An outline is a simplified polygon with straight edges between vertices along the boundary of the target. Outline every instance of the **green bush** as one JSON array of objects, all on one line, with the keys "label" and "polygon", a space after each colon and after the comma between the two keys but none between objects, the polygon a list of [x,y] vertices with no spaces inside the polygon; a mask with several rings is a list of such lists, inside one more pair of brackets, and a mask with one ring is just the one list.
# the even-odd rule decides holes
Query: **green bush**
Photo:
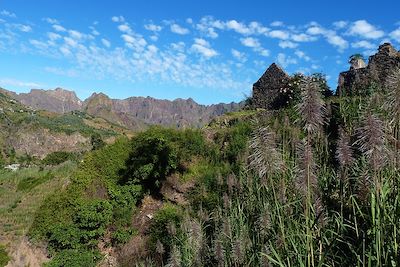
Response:
[{"label": "green bush", "polygon": [[154,250],[158,240],[168,249],[173,245],[173,241],[174,235],[170,233],[169,229],[172,225],[178,230],[183,218],[183,213],[181,209],[177,206],[172,204],[167,203],[166,205],[155,214],[150,227],[150,247]]},{"label": "green bush", "polygon": [[58,251],[68,249],[76,249],[82,247],[81,241],[82,231],[77,227],[73,224],[65,223],[59,223],[54,225],[48,229],[48,237],[49,247],[51,251]]},{"label": "green bush", "polygon": [[124,244],[128,242],[134,233],[135,231],[131,229],[127,229],[123,228],[122,229],[118,229],[114,232],[112,234],[112,241],[113,245],[120,244]]},{"label": "green bush", "polygon": [[6,266],[10,259],[10,258],[7,253],[4,247],[0,245],[0,267]]},{"label": "green bush", "polygon": [[101,259],[100,253],[91,251],[73,250],[64,250],[56,255],[49,263],[45,264],[45,267],[84,267],[82,266],[89,267],[95,267],[97,262]]},{"label": "green bush", "polygon": [[158,190],[162,181],[173,172],[178,171],[183,171],[183,162],[189,160],[194,155],[200,155],[204,153],[205,149],[205,142],[203,137],[200,132],[191,130],[180,131],[171,129],[164,129],[157,127],[153,127],[146,131],[139,134],[131,140],[131,152],[128,160],[126,164],[126,172],[121,182],[124,184],[139,184],[143,185],[145,189],[149,190],[155,194]]},{"label": "green bush", "polygon": [[47,165],[58,165],[65,162],[69,160],[73,161],[77,161],[78,157],[79,156],[75,153],[63,151],[57,151],[49,154],[42,160],[42,164]]}]

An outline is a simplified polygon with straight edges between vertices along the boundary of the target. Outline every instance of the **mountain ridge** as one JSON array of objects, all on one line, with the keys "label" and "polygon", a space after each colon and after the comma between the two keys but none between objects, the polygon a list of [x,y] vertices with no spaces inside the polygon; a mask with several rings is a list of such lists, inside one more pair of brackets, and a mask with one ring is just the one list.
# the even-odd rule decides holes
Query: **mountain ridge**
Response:
[{"label": "mountain ridge", "polygon": [[157,99],[152,97],[134,96],[123,99],[114,99],[101,92],[95,92],[89,97],[84,100],[79,99],[74,91],[58,87],[52,90],[36,89],[32,89],[27,93],[17,93],[1,88],[0,91],[21,102],[21,103],[34,109],[39,109],[59,113],[67,113],[73,111],[83,111],[93,116],[100,117],[109,121],[134,130],[141,130],[147,125],[160,125],[180,128],[189,126],[200,127],[211,121],[214,117],[219,116],[227,112],[236,111],[242,107],[244,103],[223,103],[207,105],[199,104],[191,98],[186,99],[178,98],[173,100],[161,99]]}]

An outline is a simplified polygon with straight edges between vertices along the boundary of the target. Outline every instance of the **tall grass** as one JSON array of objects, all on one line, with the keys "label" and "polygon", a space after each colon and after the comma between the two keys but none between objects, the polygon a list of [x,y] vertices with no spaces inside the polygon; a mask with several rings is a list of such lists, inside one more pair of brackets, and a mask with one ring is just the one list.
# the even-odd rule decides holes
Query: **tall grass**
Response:
[{"label": "tall grass", "polygon": [[[301,102],[294,107],[288,107],[275,116],[267,115],[255,122],[253,134],[249,139],[248,148],[239,152],[249,158],[241,162],[243,167],[222,179],[217,176],[212,191],[219,196],[217,206],[197,209],[191,207],[180,232],[181,236],[174,243],[166,265],[174,266],[400,266],[399,248],[400,212],[400,171],[398,167],[399,149],[399,120],[392,117],[400,115],[397,104],[399,93],[400,70],[393,75],[385,95],[377,92],[368,98],[344,97],[329,103],[322,98],[318,84],[311,78],[306,78],[302,81]],[[332,125],[338,133],[337,137],[332,131]],[[338,105],[334,109],[330,105]]]}]

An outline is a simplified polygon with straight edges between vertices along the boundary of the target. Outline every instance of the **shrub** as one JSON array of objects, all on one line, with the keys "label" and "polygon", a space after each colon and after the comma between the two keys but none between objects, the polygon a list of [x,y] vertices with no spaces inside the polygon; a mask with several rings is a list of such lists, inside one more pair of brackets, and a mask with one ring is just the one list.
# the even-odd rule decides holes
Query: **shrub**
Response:
[{"label": "shrub", "polygon": [[4,247],[0,245],[0,267],[6,266],[10,259],[10,258],[7,253]]},{"label": "shrub", "polygon": [[69,160],[74,161],[75,161],[78,159],[78,155],[75,153],[63,151],[57,151],[49,154],[42,160],[42,164],[47,165],[58,165],[65,162]]},{"label": "shrub", "polygon": [[131,229],[130,229],[120,228],[122,229],[117,229],[116,231],[112,233],[112,241],[113,245],[120,244],[124,244],[128,242],[135,231]]},{"label": "shrub", "polygon": [[64,250],[56,255],[49,263],[45,264],[45,267],[79,267],[83,266],[88,267],[95,267],[97,262],[102,258],[99,252],[88,251],[76,250]]},{"label": "shrub", "polygon": [[200,132],[191,130],[179,131],[171,129],[165,129],[154,127],[144,132],[139,134],[131,140],[132,149],[129,158],[126,163],[126,169],[125,174],[121,182],[124,184],[139,184],[143,185],[145,189],[149,190],[153,193],[157,193],[162,181],[173,172],[183,169],[183,162],[189,159],[193,155],[198,155],[204,153],[205,149],[205,144],[204,139]]},{"label": "shrub", "polygon": [[173,227],[178,230],[183,219],[183,215],[182,211],[178,206],[171,204],[167,204],[155,214],[150,227],[150,246],[154,251],[157,241],[160,241],[168,250],[173,244],[174,233],[170,232],[169,228]]}]

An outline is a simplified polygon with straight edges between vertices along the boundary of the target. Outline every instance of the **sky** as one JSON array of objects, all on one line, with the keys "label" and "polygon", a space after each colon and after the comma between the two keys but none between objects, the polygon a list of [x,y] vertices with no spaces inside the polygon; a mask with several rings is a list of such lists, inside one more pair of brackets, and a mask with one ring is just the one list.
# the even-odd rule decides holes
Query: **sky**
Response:
[{"label": "sky", "polygon": [[240,101],[251,94],[252,84],[257,81],[271,63],[276,62],[290,74],[300,72],[306,74],[321,72],[325,74],[332,89],[336,89],[338,73],[349,68],[347,61],[350,55],[361,52],[366,58],[375,53],[380,43],[391,42],[398,50],[400,46],[400,1],[293,1],[285,0],[273,1],[249,0],[245,1],[141,0],[0,0],[0,87],[19,92],[28,92],[31,88],[50,89],[60,87],[75,91],[81,99],[87,98],[94,92],[103,92],[113,98],[125,98],[133,96],[149,96],[161,99],[192,98],[199,103],[208,104],[223,102]]}]

